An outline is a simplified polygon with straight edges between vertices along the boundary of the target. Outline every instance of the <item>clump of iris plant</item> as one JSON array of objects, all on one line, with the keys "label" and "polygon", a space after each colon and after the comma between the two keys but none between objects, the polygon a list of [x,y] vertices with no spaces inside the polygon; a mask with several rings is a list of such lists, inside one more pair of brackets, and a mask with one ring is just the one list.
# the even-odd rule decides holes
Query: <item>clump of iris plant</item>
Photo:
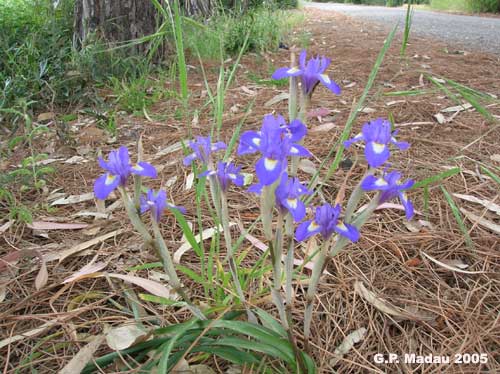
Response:
[{"label": "clump of iris plant", "polygon": [[[326,73],[331,61],[325,57],[314,57],[306,61],[306,52],[302,50],[297,67],[292,53],[291,66],[278,69],[273,75],[274,80],[290,77],[289,122],[282,115],[264,115],[260,130],[245,131],[239,138],[237,155],[241,156],[258,153],[259,157],[253,166],[258,182],[248,188],[248,192],[260,195],[260,214],[264,236],[267,241],[273,268],[271,294],[282,324],[295,351],[298,362],[302,367],[302,357],[293,333],[292,315],[293,301],[292,285],[295,248],[317,234],[321,240],[312,260],[313,266],[306,296],[306,307],[304,315],[304,342],[307,349],[309,343],[313,304],[320,279],[329,261],[349,244],[360,241],[362,226],[382,203],[398,198],[404,206],[407,219],[411,219],[414,213],[413,206],[405,192],[414,185],[413,180],[404,180],[398,171],[388,171],[388,162],[392,155],[391,147],[401,151],[407,149],[410,144],[396,140],[396,133],[387,119],[379,118],[364,124],[361,133],[344,143],[347,147],[356,142],[363,143],[367,169],[365,175],[358,183],[342,208],[341,204],[328,202],[323,199],[319,205],[306,206],[305,200],[314,202],[316,195],[297,174],[297,165],[300,157],[311,157],[311,153],[302,143],[307,134],[306,111],[316,87],[320,83],[337,95],[341,93],[340,88]],[[97,198],[106,198],[114,188],[119,188],[134,227],[141,233],[147,243],[152,243],[159,253],[175,290],[189,300],[176,275],[171,258],[160,232],[158,224],[165,209],[185,210],[168,202],[166,192],[149,190],[133,201],[129,198],[125,187],[129,176],[135,174],[134,182],[144,176],[156,178],[156,170],[149,164],[141,162],[134,166],[130,163],[127,149],[123,146],[119,151],[111,152],[108,162],[98,160],[107,173],[96,180],[95,189]],[[229,267],[238,297],[245,307],[249,321],[258,323],[244,295],[239,279],[230,229],[227,193],[231,185],[242,188],[245,184],[242,168],[234,163],[217,158],[218,152],[227,148],[224,142],[207,137],[198,136],[188,143],[191,153],[185,157],[183,163],[187,166],[196,162],[202,170],[198,177],[207,178],[213,204],[223,230]],[[153,231],[152,236],[137,213],[150,212]],[[202,313],[191,302],[187,302],[194,314],[203,317]],[[369,200],[365,206],[357,208],[363,200]],[[284,296],[282,284],[285,279]]]},{"label": "clump of iris plant", "polygon": [[[118,150],[109,152],[108,163],[99,157],[99,163],[106,173],[97,179],[94,184],[94,195],[101,200],[105,200],[114,189],[118,189],[130,220],[135,229],[140,233],[146,245],[154,249],[161,259],[171,287],[184,301],[193,314],[200,319],[207,319],[199,308],[192,302],[188,292],[178,278],[171,256],[160,230],[159,223],[166,209],[179,211],[185,214],[185,209],[167,201],[166,191],[162,190],[156,191],[148,189],[145,194],[141,194],[142,177],[157,178],[157,172],[155,167],[148,163],[139,161],[135,166],[130,163],[129,152],[127,148],[123,146]],[[132,198],[127,191],[127,185],[131,175],[134,175],[135,193]],[[151,230],[139,214],[150,213]]]},{"label": "clump of iris plant", "polygon": [[237,265],[234,256],[234,252],[230,230],[227,194],[228,189],[231,183],[241,187],[244,183],[244,177],[241,173],[241,168],[230,162],[218,161],[214,167],[215,163],[211,154],[227,147],[224,142],[220,142],[212,143],[210,137],[197,137],[195,141],[190,141],[189,146],[194,152],[184,159],[184,165],[190,165],[194,160],[198,160],[202,168],[207,169],[198,176],[201,177],[207,177],[208,179],[213,204],[222,226],[226,247],[229,267],[237,295],[246,310],[249,321],[257,324],[257,319],[248,306],[239,279]]}]

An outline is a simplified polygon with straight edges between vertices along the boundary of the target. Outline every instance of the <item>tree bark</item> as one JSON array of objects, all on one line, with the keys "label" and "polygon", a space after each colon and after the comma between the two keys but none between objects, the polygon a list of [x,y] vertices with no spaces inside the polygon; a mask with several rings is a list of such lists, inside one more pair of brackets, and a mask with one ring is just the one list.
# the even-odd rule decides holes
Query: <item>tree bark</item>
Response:
[{"label": "tree bark", "polygon": [[[75,46],[83,46],[90,36],[94,35],[112,43],[126,42],[156,33],[158,26],[164,21],[151,0],[76,0],[74,15],[74,40]],[[210,16],[216,5],[216,0],[179,0],[180,5],[185,15],[191,16],[206,17]],[[141,43],[131,47],[131,52],[140,53],[146,52],[148,48],[148,43]],[[169,0],[171,8],[174,4],[174,0]],[[158,0],[165,7],[165,0]]]}]

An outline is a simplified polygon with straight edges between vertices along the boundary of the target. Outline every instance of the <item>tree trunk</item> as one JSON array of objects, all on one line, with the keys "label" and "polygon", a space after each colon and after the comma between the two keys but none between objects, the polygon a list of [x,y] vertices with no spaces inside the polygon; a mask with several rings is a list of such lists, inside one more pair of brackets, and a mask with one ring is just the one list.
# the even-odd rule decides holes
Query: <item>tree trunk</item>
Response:
[{"label": "tree trunk", "polygon": [[[156,33],[158,26],[164,21],[151,0],[76,0],[74,15],[74,38],[75,46],[84,45],[86,40],[92,35],[112,43],[124,42]],[[216,7],[216,0],[180,0],[179,2],[184,14],[191,16],[208,17]],[[140,53],[146,52],[148,48],[148,43],[143,43],[133,46],[131,52]],[[171,7],[174,6],[174,0],[169,0]],[[165,6],[165,0],[158,1]]]}]

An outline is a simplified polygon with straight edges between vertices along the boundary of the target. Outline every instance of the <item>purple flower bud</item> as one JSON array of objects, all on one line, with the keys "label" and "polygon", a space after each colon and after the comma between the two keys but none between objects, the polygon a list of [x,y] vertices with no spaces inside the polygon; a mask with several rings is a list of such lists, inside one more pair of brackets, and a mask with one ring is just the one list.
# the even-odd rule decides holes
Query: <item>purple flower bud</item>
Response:
[{"label": "purple flower bud", "polygon": [[375,168],[381,166],[389,159],[390,155],[389,145],[392,143],[401,150],[405,150],[409,148],[409,144],[406,142],[398,142],[395,137],[398,131],[391,132],[391,123],[387,120],[380,118],[363,124],[362,132],[351,139],[344,142],[345,147],[349,147],[353,143],[359,141],[365,141],[365,156],[367,161],[370,166]]},{"label": "purple flower bud", "polygon": [[342,222],[338,219],[342,208],[337,204],[334,208],[328,203],[316,208],[315,218],[304,222],[299,225],[296,230],[295,235],[297,241],[303,241],[312,236],[318,233],[320,233],[324,239],[328,239],[335,232],[345,237],[354,242],[359,240],[360,235],[357,229],[353,226]]},{"label": "purple flower bud", "polygon": [[148,189],[145,195],[140,196],[140,208],[141,214],[150,211],[153,218],[156,222],[159,222],[162,216],[165,209],[176,209],[180,211],[184,214],[186,212],[185,208],[178,206],[172,204],[167,201],[166,193],[163,189],[155,193],[153,189]]},{"label": "purple flower bud", "polygon": [[316,86],[321,82],[324,86],[338,96],[341,92],[341,88],[332,80],[329,77],[325,72],[331,62],[331,60],[325,57],[314,57],[306,62],[306,52],[304,49],[299,56],[299,67],[285,67],[277,69],[273,74],[272,78],[277,80],[289,77],[301,77],[302,90],[307,95],[311,95]]},{"label": "purple flower bud", "polygon": [[211,143],[211,136],[205,137],[198,136],[195,141],[190,141],[189,146],[193,151],[193,153],[184,158],[183,162],[185,166],[190,165],[194,160],[198,160],[205,165],[209,163],[212,153],[217,151],[222,150],[227,148],[226,143],[222,142]]},{"label": "purple flower bud", "polygon": [[367,176],[362,182],[361,187],[366,191],[371,191],[375,190],[382,191],[380,199],[380,203],[386,202],[398,196],[405,209],[406,216],[408,220],[412,218],[414,214],[413,204],[408,199],[404,191],[410,188],[414,185],[414,181],[410,179],[405,182],[401,182],[401,173],[394,171],[383,175],[382,177],[377,177],[373,175]]},{"label": "purple flower bud", "polygon": [[243,186],[244,182],[244,176],[240,172],[242,167],[237,167],[232,163],[228,163],[220,161],[217,164],[217,170],[208,170],[204,172],[199,175],[201,177],[207,176],[211,176],[215,175],[223,191],[226,192],[231,182],[238,186]]},{"label": "purple flower bud", "polygon": [[155,178],[157,177],[157,171],[151,164],[144,162],[140,162],[134,166],[130,163],[128,150],[125,146],[121,146],[118,151],[111,151],[108,157],[108,163],[99,157],[98,161],[100,165],[107,173],[97,179],[94,184],[94,192],[96,197],[102,200],[106,198],[113,190],[119,186],[125,186],[130,175],[133,174]]}]

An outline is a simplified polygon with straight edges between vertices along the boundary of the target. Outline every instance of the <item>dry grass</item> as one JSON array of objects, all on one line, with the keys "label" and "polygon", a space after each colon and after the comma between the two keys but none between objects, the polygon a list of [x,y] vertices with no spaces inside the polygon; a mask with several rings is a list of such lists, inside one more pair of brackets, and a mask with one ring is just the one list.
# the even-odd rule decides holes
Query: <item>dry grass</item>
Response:
[{"label": "dry grass", "polygon": [[[468,248],[438,185],[429,188],[429,210],[424,212],[422,189],[409,194],[423,218],[433,225],[416,233],[408,230],[403,216],[397,211],[380,211],[365,225],[361,242],[346,249],[327,269],[333,275],[324,278],[319,289],[313,323],[313,345],[320,372],[363,373],[500,373],[500,287],[499,278],[500,242],[498,234],[466,220],[475,248]],[[2,339],[24,333],[51,321],[55,324],[31,337],[22,339],[1,349],[3,373],[30,372],[29,366],[20,366],[32,352],[41,351],[35,345],[45,339],[41,356],[32,358],[30,362],[41,373],[57,373],[85,343],[88,337],[97,335],[108,325],[117,325],[131,320],[121,282],[91,279],[64,286],[60,282],[95,257],[108,263],[107,270],[124,273],[129,266],[155,261],[155,257],[141,247],[139,237],[131,231],[124,213],[117,209],[111,221],[90,223],[100,228],[99,235],[123,227],[129,232],[59,263],[49,262],[49,284],[36,292],[33,283],[38,268],[27,262],[19,263],[8,280],[6,299],[0,305],[0,328]],[[499,57],[479,54],[447,54],[439,42],[412,38],[407,60],[400,61],[398,44],[393,47],[380,72],[368,106],[376,111],[370,114],[360,114],[355,131],[368,119],[393,113],[396,123],[433,122],[432,116],[442,108],[455,104],[439,93],[407,98],[388,98],[376,93],[407,90],[418,85],[422,70],[441,75],[486,92],[500,95]],[[462,112],[450,124],[440,125],[436,123],[401,127],[399,137],[412,143],[411,149],[392,158],[394,167],[402,169],[405,175],[419,180],[443,171],[450,166],[460,166],[464,172],[441,182],[450,193],[466,193],[499,203],[499,186],[477,173],[477,162],[492,164],[490,156],[499,152],[500,131],[495,130],[482,137],[493,126],[476,112]],[[310,133],[305,144],[321,161],[339,137],[353,101],[360,96],[369,72],[386,35],[386,30],[377,25],[363,24],[343,16],[310,10],[305,29],[312,33],[314,40],[310,50],[333,57],[333,78],[338,82],[357,82],[338,98],[319,88],[312,106],[336,110],[328,120],[337,124],[330,132]],[[119,144],[133,144],[140,133],[143,137],[147,157],[187,136],[186,122],[173,119],[176,102],[161,102],[151,112],[168,117],[158,123],[127,117],[119,118]],[[244,58],[233,89],[228,92],[226,109],[239,103],[242,108],[253,98],[240,89],[243,85],[257,92],[256,103],[243,128],[248,129],[259,127],[262,115],[271,111],[262,104],[279,93],[276,89],[258,86],[246,78],[246,70],[268,77],[268,64],[278,67],[287,64],[287,51],[261,57],[249,55]],[[3,233],[0,239],[2,255],[18,249],[37,249],[44,254],[55,253],[92,237],[80,232],[51,232],[49,240],[37,237],[26,227]],[[375,364],[372,357],[377,353],[409,353],[453,356],[457,353],[488,353],[488,363],[483,365],[457,365]],[[66,194],[80,194],[91,191],[93,180],[100,173],[95,162],[80,166],[61,164],[50,188],[63,187]],[[158,187],[174,176],[179,177],[169,190],[175,203],[189,207],[193,205],[194,191],[183,189],[188,171],[180,165],[181,155],[179,151],[156,161],[163,166],[159,180],[148,185]],[[354,291],[356,281],[395,306],[428,318],[402,321],[378,310]],[[143,321],[150,325],[172,323],[189,317],[187,312],[140,302],[149,316]],[[248,227],[256,216],[256,199],[234,191],[230,196],[234,214]],[[368,328],[365,338],[333,368],[329,366],[335,349],[350,332],[362,327]],[[458,260],[470,266],[466,270],[484,272],[471,275],[448,271],[427,260],[422,252],[440,260]],[[200,107],[205,101],[200,73],[191,72],[191,108]],[[173,249],[179,245],[181,233],[169,215],[163,222],[164,237]],[[341,169],[324,187],[325,199],[333,201],[346,175]],[[243,114],[241,109],[236,113],[227,110],[224,118],[223,139],[228,140]],[[295,308],[296,327],[300,336],[303,305],[303,286],[297,286]],[[207,133],[211,119],[206,109],[192,125],[192,133]],[[54,215],[64,218],[92,206],[90,202],[59,208]],[[459,201],[459,206],[498,223],[498,218],[474,204]],[[76,136],[79,147],[85,141],[93,148],[110,149],[100,138],[80,139]],[[364,171],[363,162],[357,162],[348,185],[351,189]],[[200,266],[195,256],[185,255],[185,265],[197,270]],[[215,65],[207,65],[212,85],[216,82]],[[203,291],[198,285],[189,285],[203,302]],[[247,172],[252,171],[250,158],[240,158]],[[57,142],[55,152],[75,153]],[[251,264],[261,254],[253,250],[246,260]],[[272,108],[286,114],[286,101]],[[206,210],[203,219],[206,228],[213,224]],[[392,100],[405,100],[392,106],[385,105]],[[490,108],[494,114],[500,114],[499,105]],[[40,143],[40,148],[48,146],[53,138]],[[348,156],[356,160],[359,155],[350,150]],[[314,117],[310,122],[311,128],[319,124]],[[426,81],[425,90],[433,87]],[[104,345],[98,353],[106,352]]]}]

